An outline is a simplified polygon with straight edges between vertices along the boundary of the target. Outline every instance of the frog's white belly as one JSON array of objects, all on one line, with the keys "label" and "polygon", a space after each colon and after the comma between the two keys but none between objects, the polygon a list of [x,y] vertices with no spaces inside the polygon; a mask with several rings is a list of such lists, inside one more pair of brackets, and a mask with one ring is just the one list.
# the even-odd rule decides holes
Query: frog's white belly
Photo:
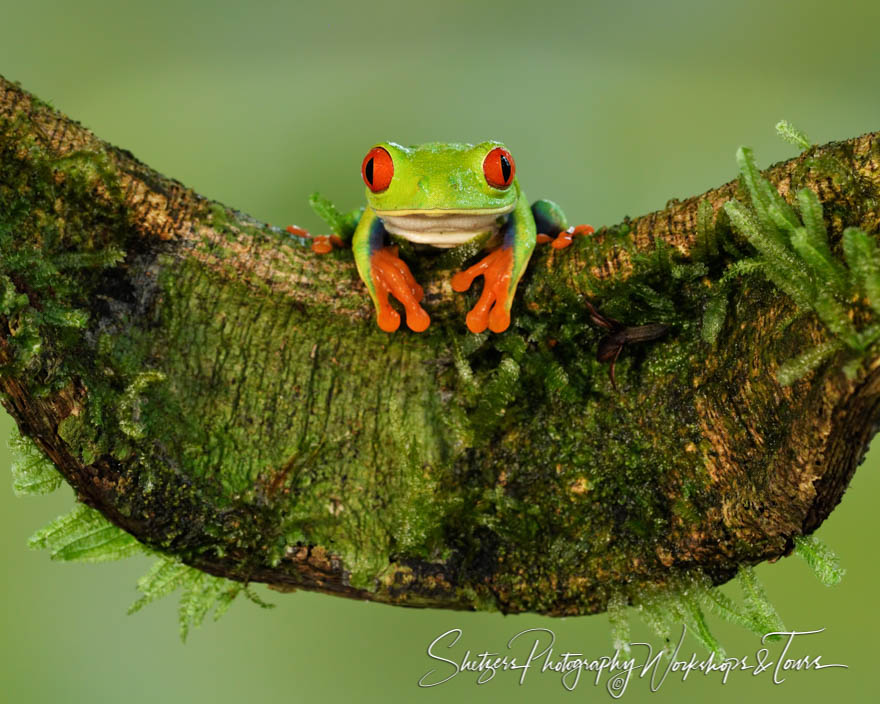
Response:
[{"label": "frog's white belly", "polygon": [[387,231],[415,243],[430,245],[441,248],[449,248],[462,244],[479,235],[487,233],[496,234],[506,215],[513,210],[513,206],[501,209],[485,210],[422,210],[376,211]]}]

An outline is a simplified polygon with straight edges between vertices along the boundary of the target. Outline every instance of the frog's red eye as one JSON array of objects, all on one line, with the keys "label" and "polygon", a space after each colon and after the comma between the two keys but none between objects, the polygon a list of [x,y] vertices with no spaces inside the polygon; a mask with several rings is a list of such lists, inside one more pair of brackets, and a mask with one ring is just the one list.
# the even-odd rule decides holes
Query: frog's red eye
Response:
[{"label": "frog's red eye", "polygon": [[513,180],[515,172],[515,165],[512,155],[505,149],[496,147],[489,152],[485,158],[483,164],[484,173],[488,184],[494,188],[505,189],[510,186]]},{"label": "frog's red eye", "polygon": [[381,147],[375,147],[367,153],[362,164],[362,176],[364,181],[371,191],[376,192],[380,192],[385,190],[390,186],[394,171],[393,161],[388,151]]}]

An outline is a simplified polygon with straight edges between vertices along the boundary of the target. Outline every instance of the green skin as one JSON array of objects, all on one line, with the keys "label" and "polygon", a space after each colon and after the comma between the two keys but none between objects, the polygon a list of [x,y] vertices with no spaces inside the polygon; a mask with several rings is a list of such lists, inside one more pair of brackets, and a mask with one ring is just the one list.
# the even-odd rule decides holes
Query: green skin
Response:
[{"label": "green skin", "polygon": [[[507,319],[517,286],[533,252],[538,231],[555,234],[567,228],[568,223],[560,208],[550,201],[538,201],[530,208],[515,176],[507,188],[496,188],[488,183],[484,170],[484,160],[493,149],[505,146],[499,142],[487,141],[476,145],[452,143],[429,143],[408,148],[389,142],[377,144],[388,152],[393,161],[393,175],[387,188],[377,193],[366,187],[367,205],[359,219],[351,242],[357,268],[375,304],[380,327],[391,332],[398,323],[382,324],[382,304],[388,315],[388,306],[377,286],[377,253],[387,248],[389,241],[400,237],[422,245],[445,248],[491,233],[490,246],[500,244],[500,250],[511,250],[513,256],[501,256],[495,272],[487,271],[484,291],[493,276],[500,282],[496,303],[505,309],[499,319]],[[474,322],[469,314],[468,325],[472,332],[481,332],[486,323]],[[507,327],[505,323],[488,323],[496,333]],[[412,312],[407,305],[407,321],[411,328],[419,329],[412,321]],[[410,304],[419,310],[420,291]]]}]

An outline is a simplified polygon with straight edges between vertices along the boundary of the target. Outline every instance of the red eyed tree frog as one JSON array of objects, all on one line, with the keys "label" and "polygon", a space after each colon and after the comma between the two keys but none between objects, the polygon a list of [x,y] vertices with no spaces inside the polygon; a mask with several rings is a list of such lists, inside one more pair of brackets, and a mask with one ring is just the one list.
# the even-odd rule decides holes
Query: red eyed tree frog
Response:
[{"label": "red eyed tree frog", "polygon": [[[530,207],[518,183],[514,159],[505,146],[494,140],[475,145],[454,143],[429,143],[407,148],[392,142],[383,142],[369,149],[360,168],[366,187],[367,207],[342,219],[357,227],[330,237],[315,237],[314,252],[327,252],[349,235],[357,269],[374,302],[379,328],[390,333],[400,327],[400,315],[388,301],[389,293],[404,306],[407,326],[416,333],[426,330],[431,318],[421,306],[423,292],[393,243],[398,237],[421,246],[449,249],[485,235],[490,252],[477,263],[452,277],[452,288],[460,293],[468,290],[477,276],[485,277],[480,299],[465,318],[470,332],[502,332],[508,328],[513,297],[537,242],[551,241],[557,249],[570,245],[572,235],[593,233],[591,226],[569,227],[561,208],[549,200],[539,200]],[[294,234],[309,236],[304,230],[292,226],[287,229]],[[555,239],[538,232],[559,234]]]}]

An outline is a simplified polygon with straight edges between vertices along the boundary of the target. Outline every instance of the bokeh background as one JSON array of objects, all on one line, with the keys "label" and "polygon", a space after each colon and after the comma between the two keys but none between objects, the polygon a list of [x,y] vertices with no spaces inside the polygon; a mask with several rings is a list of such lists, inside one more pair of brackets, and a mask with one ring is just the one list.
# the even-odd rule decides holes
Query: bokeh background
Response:
[{"label": "bokeh background", "polygon": [[[367,148],[379,139],[403,142],[504,140],[515,155],[521,182],[531,197],[553,197],[579,222],[607,224],[663,207],[668,199],[696,194],[733,178],[737,145],[752,145],[762,166],[794,155],[794,149],[774,136],[773,124],[786,117],[820,143],[880,129],[880,6],[875,0],[772,2],[642,1],[574,2],[335,2],[305,3],[160,0],[145,3],[81,0],[77,2],[0,2],[0,72],[167,175],[266,221],[321,229],[306,200],[316,188],[347,209],[363,199],[358,167]],[[0,491],[0,537],[5,579],[0,580],[0,700],[23,703],[314,701],[328,702],[525,701],[571,697],[609,700],[584,679],[572,695],[552,675],[530,676],[521,687],[508,673],[481,687],[467,674],[428,691],[415,684],[432,665],[424,651],[433,638],[453,627],[463,628],[466,648],[503,650],[508,638],[526,627],[552,627],[562,648],[600,655],[610,651],[606,616],[564,619],[401,609],[304,593],[281,595],[259,590],[278,607],[266,612],[242,601],[217,623],[208,622],[182,646],[177,636],[176,599],[167,599],[130,618],[125,613],[148,559],[96,566],[55,563],[25,546],[29,534],[73,505],[69,488],[43,498],[14,499],[9,479]],[[828,629],[798,650],[850,668],[794,674],[778,687],[763,677],[669,679],[655,695],[641,679],[631,683],[625,701],[695,701],[872,699],[877,694],[875,585],[880,577],[876,552],[879,444],[818,536],[838,552],[848,572],[840,587],[824,588],[796,556],[757,570],[790,629]],[[751,655],[759,646],[756,637],[713,619],[714,628],[731,655]],[[634,637],[656,640],[634,617]],[[0,436],[12,431],[12,420],[1,415]],[[702,651],[689,639],[684,651]]]}]

